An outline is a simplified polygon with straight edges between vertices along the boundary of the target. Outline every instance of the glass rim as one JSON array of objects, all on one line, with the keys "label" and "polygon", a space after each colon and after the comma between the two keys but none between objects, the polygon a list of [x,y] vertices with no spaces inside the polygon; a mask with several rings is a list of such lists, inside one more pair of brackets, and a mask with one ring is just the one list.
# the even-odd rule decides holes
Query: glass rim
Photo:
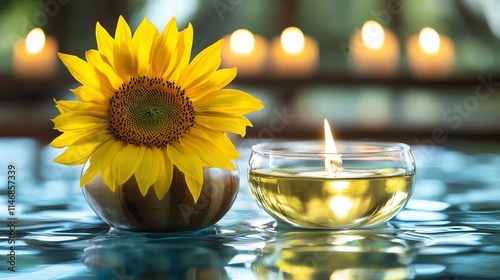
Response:
[{"label": "glass rim", "polygon": [[285,144],[292,145],[300,144],[310,146],[324,143],[324,141],[318,140],[281,140],[277,141],[272,141],[264,142],[252,145],[251,150],[258,153],[282,156],[312,156],[317,155],[322,156],[327,155],[350,156],[373,156],[406,152],[411,152],[411,147],[407,144],[399,142],[383,141],[377,141],[343,140],[334,141],[337,147],[345,145],[370,147],[379,148],[379,149],[372,151],[365,151],[333,152],[329,152],[318,150],[307,149],[298,151],[289,150],[287,149],[277,150],[276,147],[286,147]]}]

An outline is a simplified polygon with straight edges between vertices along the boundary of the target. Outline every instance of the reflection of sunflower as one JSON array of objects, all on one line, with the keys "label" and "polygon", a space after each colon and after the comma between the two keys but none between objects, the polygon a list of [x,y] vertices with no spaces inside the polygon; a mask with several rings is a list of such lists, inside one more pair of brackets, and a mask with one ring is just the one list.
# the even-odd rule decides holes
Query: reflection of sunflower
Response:
[{"label": "reflection of sunflower", "polygon": [[202,167],[236,169],[231,161],[239,156],[233,145],[225,133],[230,132],[244,136],[246,127],[252,124],[242,115],[262,108],[260,101],[245,92],[232,89],[221,89],[233,81],[237,69],[219,69],[222,40],[206,48],[189,63],[194,32],[191,25],[179,33],[175,19],[171,20],[161,33],[145,18],[133,35],[126,21],[120,16],[114,38],[98,23],[96,29],[98,50],[86,51],[86,61],[71,55],[59,54],[61,60],[81,86],[73,90],[78,100],[74,101],[67,100],[55,101],[60,114],[53,120],[56,129],[63,133],[50,144],[55,148],[69,147],[54,161],[70,165],[82,164],[90,160],[90,165],[81,180],[81,187],[101,172],[105,183],[113,190],[134,176],[144,196],[152,185],[160,200],[168,191],[172,180],[174,166],[184,173],[186,182],[195,201],[199,198],[203,181]]}]

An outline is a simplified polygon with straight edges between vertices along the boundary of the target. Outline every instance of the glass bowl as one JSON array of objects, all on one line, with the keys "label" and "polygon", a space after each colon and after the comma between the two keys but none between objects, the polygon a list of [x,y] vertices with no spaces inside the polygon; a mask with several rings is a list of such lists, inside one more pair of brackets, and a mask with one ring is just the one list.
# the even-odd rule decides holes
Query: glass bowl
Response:
[{"label": "glass bowl", "polygon": [[314,229],[341,229],[369,227],[379,225],[393,218],[407,203],[412,193],[415,180],[415,163],[408,145],[401,143],[340,141],[337,145],[338,153],[325,153],[323,143],[310,141],[282,141],[257,144],[252,147],[249,163],[249,183],[251,192],[258,205],[276,220],[280,225]]}]

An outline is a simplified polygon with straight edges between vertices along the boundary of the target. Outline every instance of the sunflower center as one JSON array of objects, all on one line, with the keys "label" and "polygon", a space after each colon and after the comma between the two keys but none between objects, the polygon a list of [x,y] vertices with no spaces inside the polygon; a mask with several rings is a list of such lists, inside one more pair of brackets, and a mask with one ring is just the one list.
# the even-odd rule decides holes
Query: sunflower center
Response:
[{"label": "sunflower center", "polygon": [[114,135],[115,140],[137,145],[150,147],[163,148],[174,141],[178,141],[186,131],[188,131],[194,124],[195,112],[191,100],[185,95],[185,91],[173,83],[164,80],[160,78],[150,78],[146,76],[135,78],[131,78],[129,82],[122,85],[111,98],[109,102],[108,117],[108,123],[109,129]]}]

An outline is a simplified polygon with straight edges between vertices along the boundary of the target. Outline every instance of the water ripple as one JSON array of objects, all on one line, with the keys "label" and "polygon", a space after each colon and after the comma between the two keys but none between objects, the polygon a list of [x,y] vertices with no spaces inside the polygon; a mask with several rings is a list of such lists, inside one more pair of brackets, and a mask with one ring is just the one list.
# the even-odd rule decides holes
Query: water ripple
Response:
[{"label": "water ripple", "polygon": [[[494,279],[498,279],[500,256],[500,202],[498,195],[500,156],[484,154],[473,156],[436,147],[431,158],[417,162],[418,168],[416,189],[406,208],[389,223],[376,228],[353,230],[323,231],[286,228],[272,220],[267,214],[259,209],[251,197],[243,177],[241,190],[233,208],[216,226],[197,231],[168,234],[150,234],[127,232],[111,229],[98,218],[85,203],[78,188],[74,188],[77,169],[61,170],[44,161],[40,169],[50,173],[38,178],[33,153],[37,146],[30,140],[20,141],[0,140],[0,151],[22,156],[19,167],[25,172],[22,179],[25,187],[20,195],[18,223],[16,230],[16,245],[19,261],[15,277],[4,269],[0,273],[0,279],[139,279],[194,279],[208,275],[221,279],[281,279],[301,276],[305,279]],[[4,226],[0,235],[0,241],[8,242]],[[5,212],[0,212],[0,218],[7,220]],[[53,150],[45,149],[43,154],[51,154]],[[247,165],[244,161],[239,161],[240,168]],[[0,178],[5,177],[4,170],[0,170]],[[26,152],[14,152],[26,148]]]}]

